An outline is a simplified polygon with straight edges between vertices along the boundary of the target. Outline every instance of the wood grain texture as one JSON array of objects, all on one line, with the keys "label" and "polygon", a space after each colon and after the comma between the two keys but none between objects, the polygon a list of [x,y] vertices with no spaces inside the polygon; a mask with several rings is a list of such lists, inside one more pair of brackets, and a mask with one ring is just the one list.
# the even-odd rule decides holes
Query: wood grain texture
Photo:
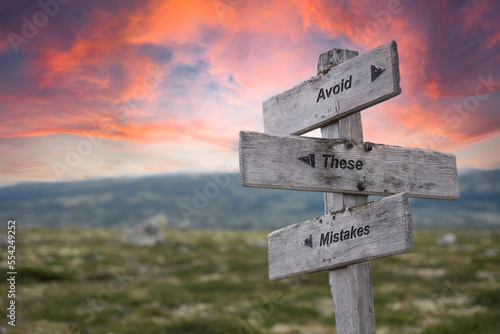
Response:
[{"label": "wood grain texture", "polygon": [[[347,140],[312,138],[297,136],[275,136],[254,132],[240,132],[240,181],[242,185],[249,187],[331,192],[360,195],[379,195],[384,196],[407,191],[411,197],[442,199],[459,199],[459,192],[456,159],[453,154],[446,154],[431,150],[399,147],[372,143],[372,151],[367,151],[363,142],[355,143],[351,149],[347,145]],[[314,167],[298,158],[311,157],[314,153]],[[366,189],[362,191],[358,189],[358,182],[362,182]]]},{"label": "wood grain texture", "polygon": [[334,301],[336,326],[337,334],[347,334],[351,333],[368,334],[376,334],[375,316],[371,278],[371,266],[369,261],[368,261],[329,271],[329,280],[332,296]]},{"label": "wood grain texture", "polygon": [[[411,213],[407,192],[387,197],[383,199],[342,210],[284,228],[273,232],[268,236],[269,246],[269,277],[272,281],[302,274],[342,267],[347,265],[411,251],[413,247]],[[310,246],[306,240],[311,240]]]},{"label": "wood grain texture", "polygon": [[[316,76],[294,87],[263,102],[264,129],[266,133],[280,135],[301,134],[336,121],[400,94],[401,90],[399,85],[400,79],[398,54],[396,42],[392,41],[374,49],[369,52],[353,58],[330,69],[325,70]],[[342,90],[336,94],[332,91],[328,97],[326,91],[342,82],[347,83],[350,78],[350,87]],[[371,65],[386,68],[373,82],[371,78]],[[322,87],[325,93],[325,98],[319,98]]]},{"label": "wood grain texture", "polygon": [[[371,275],[371,263],[367,261],[329,271],[329,281],[335,312],[336,329],[338,334],[356,333],[361,334],[376,334],[376,328]],[[322,137],[329,139],[343,138],[359,142],[363,141],[361,113],[359,112],[345,118],[321,128]],[[324,193],[325,214],[353,206],[368,202],[368,196],[346,195],[339,193]],[[330,56],[328,51],[326,58],[322,53],[318,61],[318,72],[325,70],[325,66],[333,66],[358,55],[356,51],[334,49],[336,57]],[[329,63],[325,64],[325,58],[330,59]]]}]

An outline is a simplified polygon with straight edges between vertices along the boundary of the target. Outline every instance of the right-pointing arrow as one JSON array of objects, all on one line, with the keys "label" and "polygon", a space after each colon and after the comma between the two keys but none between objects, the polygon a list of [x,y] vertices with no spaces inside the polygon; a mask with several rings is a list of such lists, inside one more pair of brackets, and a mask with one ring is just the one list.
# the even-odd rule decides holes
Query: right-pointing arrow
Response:
[{"label": "right-pointing arrow", "polygon": [[371,80],[372,82],[386,69],[384,68],[372,65],[371,66]]}]

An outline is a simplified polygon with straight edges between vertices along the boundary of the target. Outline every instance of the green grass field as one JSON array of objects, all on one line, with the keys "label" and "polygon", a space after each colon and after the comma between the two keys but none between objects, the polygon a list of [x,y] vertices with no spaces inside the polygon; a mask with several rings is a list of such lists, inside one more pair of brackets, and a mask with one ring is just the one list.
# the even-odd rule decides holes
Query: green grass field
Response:
[{"label": "green grass field", "polygon": [[[16,287],[16,327],[7,326],[7,284],[2,284],[0,333],[58,334],[63,333],[99,334],[104,333],[205,333],[209,334],[250,333],[335,333],[334,311],[328,284],[328,273],[322,272],[270,283],[267,277],[267,233],[244,231],[196,231],[165,230],[166,244],[152,248],[123,245],[121,231],[116,229],[65,228],[61,229],[36,228],[18,229],[16,261],[17,276]],[[500,333],[500,232],[491,230],[456,229],[450,230],[414,229],[414,252],[371,262],[377,333],[477,333]],[[436,241],[443,233],[452,231],[458,235],[458,245],[438,246]],[[7,248],[3,248],[1,271],[5,276]]]}]

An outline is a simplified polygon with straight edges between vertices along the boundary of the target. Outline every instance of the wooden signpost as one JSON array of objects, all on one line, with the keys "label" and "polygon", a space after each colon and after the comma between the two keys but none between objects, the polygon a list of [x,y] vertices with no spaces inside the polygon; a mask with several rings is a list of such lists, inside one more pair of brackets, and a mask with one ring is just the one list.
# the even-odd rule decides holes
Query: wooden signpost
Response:
[{"label": "wooden signpost", "polygon": [[335,212],[272,232],[269,236],[269,279],[274,280],[281,279],[313,272],[341,267],[351,264],[412,251],[413,246],[412,239],[412,224],[407,192],[364,204]]},{"label": "wooden signpost", "polygon": [[402,192],[407,192],[413,197],[440,199],[459,199],[458,180],[455,155],[429,150],[368,143],[357,143],[353,141],[302,137],[298,136],[275,136],[254,132],[240,132],[240,181],[243,186],[252,187],[346,193],[348,194],[385,196]]},{"label": "wooden signpost", "polygon": [[[279,135],[302,134],[319,127],[321,127],[400,94],[401,90],[399,84],[400,79],[399,70],[399,63],[396,43],[392,41],[358,57],[332,68],[322,69],[318,75],[285,92],[266,100],[263,104],[264,128],[266,133]],[[351,51],[348,55],[358,54]]]},{"label": "wooden signpost", "polygon": [[[334,49],[319,56],[317,76],[283,93],[269,99],[263,103],[264,127],[266,133],[240,132],[240,180],[243,186],[314,191],[325,191],[325,215],[272,232],[269,236],[269,278],[275,280],[316,271],[329,270],[329,280],[334,304],[337,334],[355,334],[376,333],[371,278],[370,260],[412,251],[412,224],[408,197],[443,199],[459,199],[459,193],[455,156],[428,150],[398,147],[364,142],[359,111],[400,94],[397,44],[393,41],[360,56],[356,51]],[[292,136],[305,133],[321,126],[322,139]],[[367,204],[367,195],[393,195]]]}]

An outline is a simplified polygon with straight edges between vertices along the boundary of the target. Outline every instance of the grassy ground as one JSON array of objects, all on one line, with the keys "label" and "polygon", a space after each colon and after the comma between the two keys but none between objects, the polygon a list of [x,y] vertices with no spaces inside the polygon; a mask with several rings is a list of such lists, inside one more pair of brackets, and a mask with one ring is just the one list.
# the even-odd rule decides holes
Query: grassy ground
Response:
[{"label": "grassy ground", "polygon": [[[190,231],[166,230],[167,240],[164,245],[152,248],[126,246],[119,230],[89,229],[78,228],[58,229],[38,229],[18,230],[16,260],[17,270],[16,295],[17,327],[8,326],[6,321],[7,285],[3,283],[0,293],[1,315],[0,333],[83,333],[87,334],[108,333],[205,333],[209,334],[250,333],[335,333],[334,314],[326,271],[271,283],[267,277],[267,233],[243,231]],[[412,253],[372,261],[372,273],[377,333],[500,333],[500,232],[488,230],[453,230],[458,236],[458,244],[453,246],[437,246],[436,241],[446,230],[416,229],[414,233],[414,249]],[[5,264],[7,250],[3,249],[1,260]],[[3,274],[7,272],[6,264],[0,268]]]}]

